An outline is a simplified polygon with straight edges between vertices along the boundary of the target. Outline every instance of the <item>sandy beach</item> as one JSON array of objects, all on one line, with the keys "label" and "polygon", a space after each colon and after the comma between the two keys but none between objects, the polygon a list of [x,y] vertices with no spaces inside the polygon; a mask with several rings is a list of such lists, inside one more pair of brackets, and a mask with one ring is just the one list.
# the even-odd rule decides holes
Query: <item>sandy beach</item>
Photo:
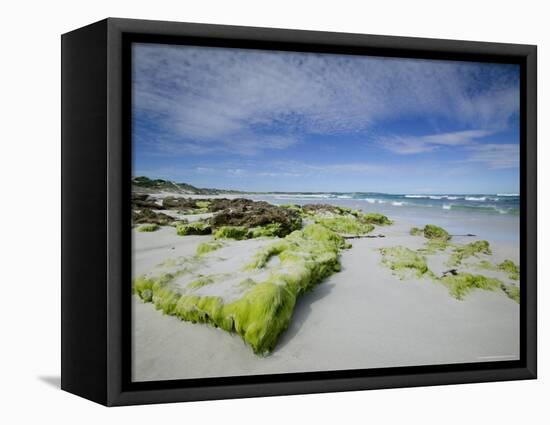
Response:
[{"label": "sandy beach", "polygon": [[[451,296],[448,287],[426,276],[400,275],[383,264],[381,250],[398,246],[421,252],[426,243],[425,237],[411,235],[410,229],[428,224],[426,220],[448,225],[450,234],[475,233],[475,236],[453,236],[452,243],[462,246],[484,238],[490,243],[491,255],[476,255],[470,259],[478,262],[486,257],[495,264],[508,260],[519,263],[518,245],[514,239],[515,218],[473,215],[457,224],[457,216],[404,213],[397,213],[398,208],[368,204],[361,210],[370,212],[382,209],[394,223],[388,226],[377,226],[368,234],[381,237],[364,237],[349,240],[353,247],[339,251],[341,270],[329,276],[298,298],[288,328],[279,338],[275,348],[269,355],[257,355],[239,336],[206,324],[192,323],[163,313],[137,296],[133,296],[133,380],[142,381],[368,368],[510,360],[519,359],[519,304],[500,290],[475,289],[461,299]],[[172,226],[163,226],[155,232],[133,231],[133,277],[139,276],[150,271],[170,258],[192,257],[201,243],[213,241],[212,235],[195,235],[179,236]],[[205,255],[225,256],[225,268],[229,257],[235,262],[231,267],[241,269],[253,252],[273,242],[273,238],[257,238],[224,245],[219,251]],[[437,251],[425,256],[430,270],[436,277],[448,272],[449,250],[442,252]],[[464,261],[461,265],[466,271],[496,278],[511,285],[517,285],[501,270],[477,270],[474,262]],[[176,215],[189,221],[207,220],[211,214]],[[509,238],[502,237],[501,226],[510,228]],[[214,196],[185,196],[189,198],[214,198]],[[336,204],[345,206],[351,202],[338,200]],[[248,254],[244,246],[252,247]],[[166,194],[155,197],[160,201]]]}]

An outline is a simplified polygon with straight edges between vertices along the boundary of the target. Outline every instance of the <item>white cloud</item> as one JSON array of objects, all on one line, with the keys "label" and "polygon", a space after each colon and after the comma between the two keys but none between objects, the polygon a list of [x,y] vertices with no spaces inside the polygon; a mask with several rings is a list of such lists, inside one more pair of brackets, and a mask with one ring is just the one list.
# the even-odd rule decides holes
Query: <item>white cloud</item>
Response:
[{"label": "white cloud", "polygon": [[[482,65],[469,63],[284,52],[157,45],[137,45],[134,51],[134,106],[137,113],[152,118],[169,137],[155,139],[152,143],[165,153],[200,154],[221,151],[253,155],[264,150],[284,149],[299,143],[303,134],[338,134],[360,132],[374,128],[383,121],[403,117],[432,116],[452,120],[465,128],[475,128],[489,131],[504,128],[519,104],[517,82],[505,77],[506,73],[496,71],[490,86],[472,90],[481,72],[489,72]],[[431,149],[445,143],[428,141],[418,143],[409,139],[392,142],[402,150]]]},{"label": "white cloud", "polygon": [[483,144],[469,147],[470,155],[467,161],[474,162],[480,162],[486,164],[493,169],[499,169],[518,168],[519,166],[520,153],[518,144]]},{"label": "white cloud", "polygon": [[461,146],[474,144],[476,140],[490,135],[493,132],[485,130],[471,130],[465,131],[435,134],[420,136],[393,136],[380,138],[376,141],[384,148],[398,154],[405,155],[422,153],[426,152],[430,152],[445,146]]}]

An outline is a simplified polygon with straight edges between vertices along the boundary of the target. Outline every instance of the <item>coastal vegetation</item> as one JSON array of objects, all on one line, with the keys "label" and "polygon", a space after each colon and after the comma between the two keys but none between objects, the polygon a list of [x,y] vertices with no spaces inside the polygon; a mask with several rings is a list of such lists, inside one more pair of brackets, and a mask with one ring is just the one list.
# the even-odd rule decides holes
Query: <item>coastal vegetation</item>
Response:
[{"label": "coastal vegetation", "polygon": [[158,224],[154,223],[148,223],[146,224],[140,225],[137,229],[137,231],[142,232],[153,232],[161,228],[160,227]]},{"label": "coastal vegetation", "polygon": [[429,271],[425,257],[417,252],[408,248],[400,246],[397,247],[385,248],[380,249],[382,256],[382,263],[400,275],[401,279],[403,279],[408,276],[405,272],[413,271],[417,278],[420,277]]},{"label": "coastal vegetation", "polygon": [[[241,336],[257,355],[265,355],[273,351],[280,336],[289,325],[298,297],[341,269],[340,256],[342,251],[352,246],[345,240],[366,237],[377,227],[392,225],[392,221],[383,214],[366,212],[328,204],[280,205],[240,198],[234,199],[213,198],[195,199],[169,196],[159,200],[142,193],[132,197],[132,221],[138,232],[153,232],[164,226],[171,226],[179,236],[199,235],[208,236],[205,241],[198,244],[194,256],[168,259],[148,274],[133,279],[133,292],[141,299],[166,314],[194,323],[205,323]],[[426,278],[444,285],[452,296],[462,301],[474,289],[503,291],[509,298],[519,302],[519,287],[496,278],[454,269],[438,277],[430,268],[428,257],[436,253],[448,254],[447,265],[462,268],[466,259],[481,258],[477,268],[506,273],[511,280],[519,280],[519,268],[510,259],[495,265],[486,259],[491,255],[490,243],[482,240],[463,245],[451,243],[451,235],[441,227],[429,224],[421,228],[411,228],[410,234],[425,238],[424,245],[418,249],[401,246],[380,248],[382,263],[401,279]],[[244,251],[241,265],[219,273],[212,272],[226,260],[234,245],[250,239],[256,240],[248,251]]]},{"label": "coastal vegetation", "polygon": [[[450,247],[452,250],[446,263],[452,267],[459,267],[463,265],[463,261],[471,257],[479,258],[479,255],[490,256],[492,252],[488,241],[480,240],[462,245],[449,243],[451,237],[446,230],[438,226],[428,224],[422,229],[415,227],[411,228],[409,234],[416,236],[422,236],[428,239],[422,248],[414,250],[400,246],[380,249],[383,264],[388,267],[402,279],[406,277],[405,271],[414,271],[415,277],[427,277],[436,282],[443,284],[449,289],[449,293],[458,300],[462,300],[468,294],[475,289],[490,290],[501,290],[510,298],[519,303],[519,286],[507,284],[496,278],[460,271],[455,268],[448,270],[441,276],[437,276],[428,268],[426,256],[445,251]],[[511,280],[519,280],[519,269],[510,259],[496,265],[484,258],[474,267],[487,270],[498,270],[506,272]]]},{"label": "coastal vegetation", "polygon": [[313,287],[331,274],[340,270],[339,251],[348,246],[343,238],[336,233],[319,224],[309,224],[302,230],[296,230],[284,238],[277,240],[255,254],[246,269],[260,272],[267,267],[272,258],[278,257],[277,265],[271,268],[267,277],[258,280],[247,278],[237,284],[234,289],[242,291],[240,298],[229,301],[225,300],[223,294],[219,296],[205,296],[192,292],[206,286],[216,285],[216,280],[210,276],[203,276],[192,281],[183,289],[173,284],[178,273],[162,273],[155,277],[142,276],[135,279],[133,285],[134,293],[144,301],[153,303],[157,309],[186,321],[206,323],[230,332],[239,334],[252,348],[256,354],[267,354],[273,350],[280,335],[288,326],[298,296]]}]

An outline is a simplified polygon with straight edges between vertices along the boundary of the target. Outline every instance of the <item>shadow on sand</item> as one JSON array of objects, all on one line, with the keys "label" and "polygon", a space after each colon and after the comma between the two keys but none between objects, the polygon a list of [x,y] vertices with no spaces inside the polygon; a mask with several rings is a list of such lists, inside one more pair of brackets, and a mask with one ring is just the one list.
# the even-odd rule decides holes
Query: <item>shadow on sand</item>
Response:
[{"label": "shadow on sand", "polygon": [[305,322],[312,311],[312,307],[316,302],[329,295],[335,285],[332,279],[329,277],[324,281],[315,286],[311,291],[304,294],[298,298],[289,327],[281,336],[273,353],[277,353],[281,349],[287,345],[294,337],[298,335],[302,326]]}]

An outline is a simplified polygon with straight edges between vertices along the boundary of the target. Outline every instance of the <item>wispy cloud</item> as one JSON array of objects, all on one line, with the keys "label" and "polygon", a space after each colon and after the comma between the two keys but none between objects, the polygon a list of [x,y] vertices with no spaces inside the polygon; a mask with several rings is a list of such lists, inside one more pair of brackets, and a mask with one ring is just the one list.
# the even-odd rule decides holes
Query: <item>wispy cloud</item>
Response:
[{"label": "wispy cloud", "polygon": [[[143,44],[134,47],[134,111],[136,116],[156,123],[158,128],[146,136],[159,152],[173,155],[224,152],[252,155],[265,151],[286,149],[300,143],[304,135],[351,134],[376,129],[381,123],[401,117],[429,116],[453,121],[469,131],[446,134],[436,140],[430,137],[387,140],[387,145],[399,153],[416,153],[429,151],[441,146],[479,137],[478,134],[503,128],[518,109],[519,99],[516,80],[500,68],[471,63],[282,52]],[[489,86],[477,84],[481,74],[492,73]]]},{"label": "wispy cloud", "polygon": [[483,163],[494,169],[501,169],[518,168],[520,156],[518,144],[484,144],[482,145],[476,145],[468,148],[470,155],[467,160],[470,162],[476,162]]},{"label": "wispy cloud", "polygon": [[420,136],[392,136],[380,138],[377,141],[382,147],[397,154],[404,155],[416,154],[433,151],[445,146],[450,147],[469,145],[473,144],[476,140],[492,134],[492,131],[484,130],[471,130],[465,131],[435,134]]}]

